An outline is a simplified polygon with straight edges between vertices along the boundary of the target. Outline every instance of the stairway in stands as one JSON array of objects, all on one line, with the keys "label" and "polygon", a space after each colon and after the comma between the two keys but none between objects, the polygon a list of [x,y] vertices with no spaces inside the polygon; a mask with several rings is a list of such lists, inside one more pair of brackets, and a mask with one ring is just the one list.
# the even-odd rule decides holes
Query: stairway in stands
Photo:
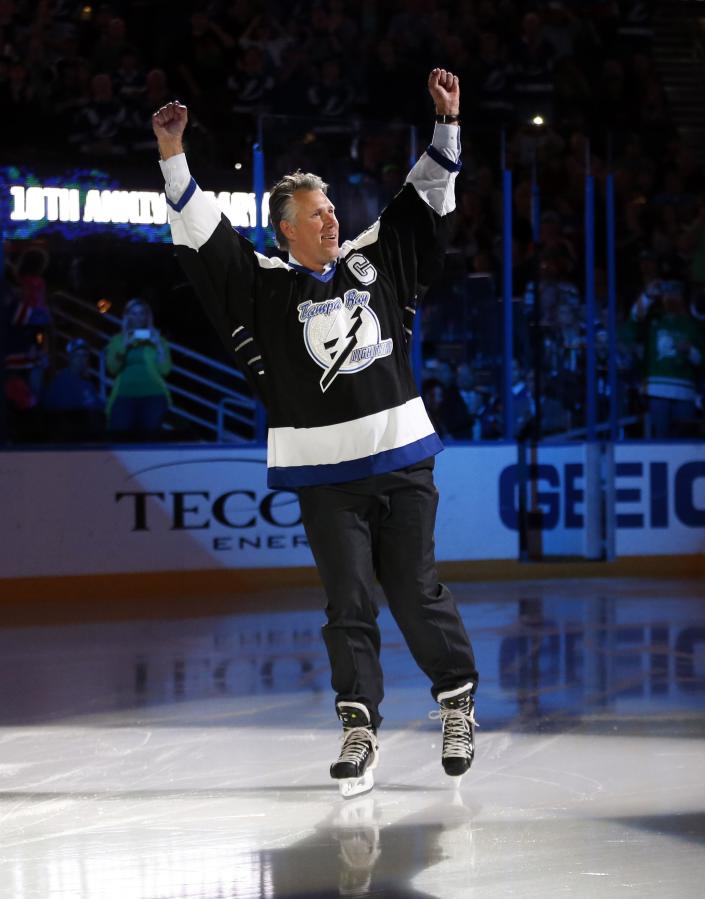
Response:
[{"label": "stairway in stands", "polygon": [[700,162],[705,162],[705,0],[663,0],[655,5],[653,19],[653,51],[675,123],[684,140],[695,152]]}]

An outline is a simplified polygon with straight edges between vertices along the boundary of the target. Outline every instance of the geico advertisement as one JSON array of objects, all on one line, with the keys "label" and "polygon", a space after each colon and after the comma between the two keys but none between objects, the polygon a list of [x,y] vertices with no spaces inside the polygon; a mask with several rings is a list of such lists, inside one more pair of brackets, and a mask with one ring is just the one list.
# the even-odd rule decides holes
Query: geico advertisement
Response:
[{"label": "geico advertisement", "polygon": [[[540,535],[540,547],[545,555],[583,555],[585,533],[587,448],[583,445],[545,446],[527,456],[525,473],[519,465],[516,446],[450,447],[438,457],[436,478],[441,494],[437,535],[439,560],[517,558],[522,485],[526,504],[526,520],[530,531]],[[705,552],[705,444],[667,444],[625,444],[614,447],[613,512],[616,531],[617,556],[691,554]],[[606,518],[606,460],[602,459],[594,481],[600,493],[598,515]]]},{"label": "geico advertisement", "polygon": [[[0,543],[0,577],[144,571],[306,566],[313,565],[294,492],[268,489],[264,449],[156,448],[152,449],[0,453],[0,486],[3,498],[3,539]],[[705,550],[705,446],[637,444],[615,447],[614,507],[618,555],[687,554]],[[450,447],[436,458],[436,479],[440,493],[436,543],[438,560],[517,559],[522,474],[513,445]],[[539,533],[544,554],[581,555],[584,542],[587,482],[585,446],[544,447],[528,457],[527,517],[532,532]]]}]

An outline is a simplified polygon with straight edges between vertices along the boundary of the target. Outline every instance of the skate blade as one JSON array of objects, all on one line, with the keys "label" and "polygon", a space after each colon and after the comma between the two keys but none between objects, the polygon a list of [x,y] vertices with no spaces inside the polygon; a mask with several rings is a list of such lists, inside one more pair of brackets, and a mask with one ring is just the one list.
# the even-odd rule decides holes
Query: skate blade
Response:
[{"label": "skate blade", "polygon": [[374,778],[372,773],[369,769],[359,778],[345,778],[338,781],[340,795],[346,799],[368,792],[374,787]]}]

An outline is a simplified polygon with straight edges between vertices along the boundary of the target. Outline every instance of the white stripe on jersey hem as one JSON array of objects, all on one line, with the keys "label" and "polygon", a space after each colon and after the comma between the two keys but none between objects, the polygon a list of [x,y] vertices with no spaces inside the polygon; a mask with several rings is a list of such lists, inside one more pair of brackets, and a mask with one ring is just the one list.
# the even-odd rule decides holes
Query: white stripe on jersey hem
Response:
[{"label": "white stripe on jersey hem", "polygon": [[267,463],[269,468],[284,468],[300,466],[333,464],[361,459],[406,446],[433,434],[434,430],[421,398],[416,397],[402,405],[354,420],[333,425],[310,428],[300,428],[286,427],[269,429]]}]

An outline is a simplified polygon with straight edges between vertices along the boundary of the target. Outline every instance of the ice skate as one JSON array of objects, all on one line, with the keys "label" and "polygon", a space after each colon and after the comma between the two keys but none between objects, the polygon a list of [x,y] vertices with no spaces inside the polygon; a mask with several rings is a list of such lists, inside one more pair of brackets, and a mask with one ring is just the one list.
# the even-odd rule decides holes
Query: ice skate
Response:
[{"label": "ice skate", "polygon": [[460,784],[461,780],[472,764],[475,748],[475,734],[474,703],[472,695],[472,684],[467,684],[454,690],[439,693],[437,699],[441,708],[428,714],[430,718],[441,720],[443,731],[442,765],[446,774],[455,779],[457,788]]},{"label": "ice skate", "polygon": [[343,798],[349,798],[370,791],[375,783],[372,772],[378,762],[379,747],[376,735],[372,727],[368,710],[362,703],[341,701],[337,705],[337,714],[343,725],[343,737],[341,749],[338,759],[330,766],[331,777],[338,781],[340,793]]}]

